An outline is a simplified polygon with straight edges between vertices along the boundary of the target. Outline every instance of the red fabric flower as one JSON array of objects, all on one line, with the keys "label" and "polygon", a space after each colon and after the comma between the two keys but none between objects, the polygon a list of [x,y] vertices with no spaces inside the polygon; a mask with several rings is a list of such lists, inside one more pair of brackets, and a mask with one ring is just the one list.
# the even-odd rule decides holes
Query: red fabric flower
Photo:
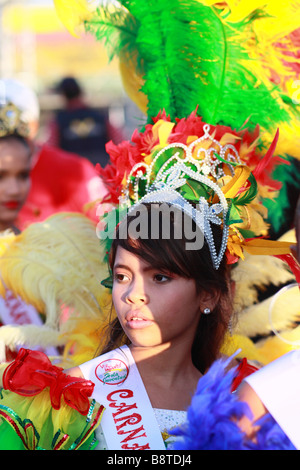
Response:
[{"label": "red fabric flower", "polygon": [[61,398],[63,397],[66,403],[83,415],[87,415],[90,407],[89,397],[91,396],[95,385],[90,381],[77,377],[72,377],[65,374],[62,368],[52,365],[49,359],[44,353],[37,351],[33,351],[21,348],[15,360],[5,369],[3,377],[3,385],[4,389],[9,390],[20,395],[31,397],[38,394],[48,387],[49,389],[51,403],[54,409],[59,409],[61,405]]},{"label": "red fabric flower", "polygon": [[98,163],[96,166],[96,170],[106,185],[109,192],[109,197],[105,198],[105,202],[118,203],[119,197],[121,194],[123,178],[130,173],[133,166],[144,159],[139,150],[132,144],[128,140],[116,145],[111,141],[106,144],[106,150],[110,156],[110,162],[103,169]]}]

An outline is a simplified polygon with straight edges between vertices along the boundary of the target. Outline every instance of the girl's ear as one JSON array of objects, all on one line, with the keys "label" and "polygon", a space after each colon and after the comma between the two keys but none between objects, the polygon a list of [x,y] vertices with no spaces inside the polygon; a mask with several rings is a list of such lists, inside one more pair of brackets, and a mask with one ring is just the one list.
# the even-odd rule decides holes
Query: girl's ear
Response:
[{"label": "girl's ear", "polygon": [[205,308],[206,310],[207,308],[211,311],[214,310],[219,301],[220,295],[221,294],[217,291],[212,291],[208,292],[210,291],[201,292],[200,297],[200,311],[203,312]]},{"label": "girl's ear", "polygon": [[[212,312],[220,302],[224,302],[223,294],[220,290],[216,288],[212,288],[211,290],[201,291],[199,295],[199,299],[200,311],[203,312],[205,308],[209,308]],[[230,280],[224,280],[227,284],[228,294],[226,297],[226,302],[231,305],[235,296],[236,285],[234,281]],[[225,304],[223,308],[226,308]]]}]

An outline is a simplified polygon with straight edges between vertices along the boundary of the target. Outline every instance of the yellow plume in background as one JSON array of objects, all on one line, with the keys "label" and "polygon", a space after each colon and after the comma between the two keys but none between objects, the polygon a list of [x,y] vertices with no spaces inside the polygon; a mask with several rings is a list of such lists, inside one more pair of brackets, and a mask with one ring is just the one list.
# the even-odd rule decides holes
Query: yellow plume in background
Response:
[{"label": "yellow plume in background", "polygon": [[[265,365],[293,349],[300,347],[300,329],[297,325],[300,319],[299,287],[296,286],[283,292],[274,303],[270,321],[270,306],[275,296],[271,296],[262,301],[258,301],[258,289],[262,291],[269,285],[277,286],[296,283],[294,274],[290,271],[285,263],[276,257],[260,255],[252,256],[245,253],[245,259],[240,261],[232,270],[232,278],[236,284],[235,299],[234,303],[237,314],[237,320],[232,329],[232,336],[227,336],[222,349],[223,354],[230,355],[241,349],[238,357],[246,357],[250,360],[259,362],[260,364]],[[295,230],[290,230],[279,240],[292,243],[296,241]],[[275,329],[280,335],[273,335]]]},{"label": "yellow plume in background", "polygon": [[262,25],[258,30],[267,31],[273,38],[277,36],[277,30],[281,36],[284,30],[287,34],[299,26],[299,17],[297,16],[299,12],[300,2],[295,0],[290,0],[283,2],[280,0],[251,0],[251,3],[247,0],[227,0],[221,3],[214,0],[197,0],[202,4],[219,8],[222,13],[223,18],[232,23],[243,21],[246,18],[256,10],[262,10],[265,14]]},{"label": "yellow plume in background", "polygon": [[105,288],[100,285],[101,280],[108,276],[107,267],[103,264],[104,254],[96,234],[96,228],[93,222],[83,215],[72,213],[60,213],[49,217],[46,221],[30,225],[23,233],[17,235],[0,258],[0,265],[1,281],[0,285],[2,296],[7,288],[17,296],[20,296],[25,302],[34,306],[45,318],[46,327],[56,328],[60,322],[62,311],[68,309],[69,313],[80,316],[101,318],[103,313],[100,307]]},{"label": "yellow plume in background", "polygon": [[19,347],[44,349],[53,347],[66,346],[65,355],[56,357],[63,365],[72,366],[78,363],[74,355],[78,358],[91,359],[101,342],[101,331],[111,310],[111,297],[100,283],[109,273],[104,261],[105,255],[96,234],[96,226],[91,220],[82,214],[72,213],[58,213],[39,223],[31,224],[19,235],[5,232],[0,239],[0,295],[4,297],[8,289],[17,297],[36,308],[44,320],[44,324],[6,325],[0,327],[0,359],[5,360],[5,347],[15,350]]},{"label": "yellow plume in background", "polygon": [[126,53],[125,56],[119,59],[119,68],[123,86],[125,91],[130,99],[135,103],[142,113],[147,114],[148,99],[146,95],[141,91],[142,86],[144,85],[144,81],[141,75],[137,73],[136,66],[136,60],[134,60],[132,56],[128,58]]},{"label": "yellow plume in background", "polygon": [[[284,2],[277,0],[254,0],[250,2],[246,0],[227,0],[221,3],[213,0],[197,0],[207,6],[216,8],[223,22],[229,25],[245,21],[249,16],[254,15],[256,11],[260,11],[249,30],[248,42],[243,37],[243,44],[251,60],[247,61],[246,67],[257,77],[257,82],[272,83],[277,86],[293,101],[294,105],[300,106],[300,59],[299,52],[300,20],[299,16],[300,6],[300,1],[291,0]],[[299,152],[300,138],[298,113],[296,117],[291,113],[289,123],[280,123],[280,132],[279,139],[276,149],[277,154],[288,154],[298,159],[300,158]],[[264,129],[263,139],[267,148],[272,141],[273,134]],[[278,91],[274,91],[274,99],[278,99]],[[294,42],[293,34],[296,34],[297,42]]]},{"label": "yellow plume in background", "polygon": [[94,2],[87,0],[54,0],[54,4],[56,9],[57,15],[64,25],[73,36],[78,37],[81,26],[83,22],[91,17],[92,5]]},{"label": "yellow plume in background", "polygon": [[14,241],[16,236],[15,233],[10,230],[6,230],[6,231],[0,233],[0,256],[4,255],[3,254]]}]

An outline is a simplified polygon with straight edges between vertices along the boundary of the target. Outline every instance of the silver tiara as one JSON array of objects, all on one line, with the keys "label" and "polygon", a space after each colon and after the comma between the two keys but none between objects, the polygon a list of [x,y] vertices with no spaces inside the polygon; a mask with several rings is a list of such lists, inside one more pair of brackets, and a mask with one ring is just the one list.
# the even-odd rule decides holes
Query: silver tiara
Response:
[{"label": "silver tiara", "polygon": [[[223,146],[209,134],[210,126],[206,124],[203,127],[204,135],[188,145],[180,143],[172,143],[158,152],[149,165],[143,162],[135,165],[128,176],[126,185],[120,200],[120,207],[126,206],[129,214],[139,205],[145,203],[166,203],[179,209],[184,213],[192,218],[201,230],[208,244],[214,268],[218,269],[226,249],[230,227],[226,223],[226,218],[229,210],[227,200],[219,185],[215,182],[224,176],[224,163],[228,167],[230,174],[234,176],[234,166],[242,164],[237,151],[233,145],[227,144]],[[195,181],[210,188],[218,197],[219,201],[215,203],[210,203],[201,195],[195,205],[191,204],[178,190],[187,183],[187,179]],[[223,225],[221,246],[217,252],[212,230],[212,224]],[[153,170],[159,158],[170,149],[174,149],[172,156],[165,161],[153,179]],[[197,148],[196,155],[192,156],[196,147],[208,138],[214,146],[207,148],[201,147]],[[140,195],[142,185],[144,195]]]}]

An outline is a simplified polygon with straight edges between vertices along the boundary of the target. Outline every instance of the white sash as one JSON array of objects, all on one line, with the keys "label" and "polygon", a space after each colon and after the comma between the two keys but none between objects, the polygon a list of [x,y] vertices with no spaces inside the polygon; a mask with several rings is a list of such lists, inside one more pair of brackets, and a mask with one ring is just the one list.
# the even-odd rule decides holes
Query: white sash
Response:
[{"label": "white sash", "polygon": [[137,367],[128,346],[124,346],[119,349],[114,350],[79,366],[85,378],[94,382],[95,386],[93,396],[105,409],[101,423],[102,428],[109,450],[142,450],[146,449],[165,450],[165,446],[148,396]]},{"label": "white sash", "polygon": [[[42,326],[43,322],[40,317],[36,309],[31,305],[24,302],[19,296],[15,296],[10,290],[6,289],[4,297],[0,296],[0,322],[4,325],[16,326],[21,325],[31,325]],[[59,351],[54,347],[42,347],[39,343],[35,346],[30,343],[30,349],[43,351],[48,355],[53,356],[57,356]],[[6,362],[6,350],[4,341],[0,339],[0,362]],[[25,338],[23,345],[20,338],[19,344],[14,345],[17,351],[22,347],[27,347]]]},{"label": "white sash", "polygon": [[300,449],[300,409],[299,405],[300,387],[300,351],[296,350],[285,354],[244,379],[253,389],[257,394],[268,410],[298,450]]}]

